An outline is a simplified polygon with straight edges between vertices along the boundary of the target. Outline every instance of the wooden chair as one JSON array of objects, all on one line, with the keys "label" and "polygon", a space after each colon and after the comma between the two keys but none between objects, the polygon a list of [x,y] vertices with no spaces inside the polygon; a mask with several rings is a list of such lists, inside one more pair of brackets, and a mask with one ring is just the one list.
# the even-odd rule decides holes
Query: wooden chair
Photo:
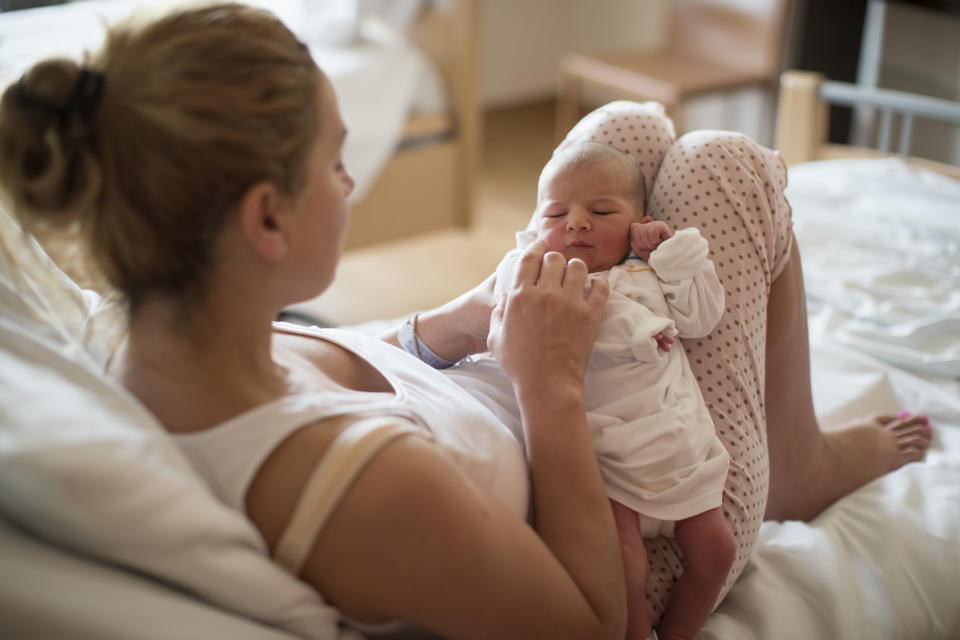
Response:
[{"label": "wooden chair", "polygon": [[753,85],[765,86],[773,96],[784,61],[788,29],[793,7],[791,0],[673,0],[670,33],[665,45],[660,50],[571,55],[562,61],[557,104],[557,136],[560,140],[579,118],[581,98],[586,87],[599,87],[616,92],[618,98],[637,100],[654,100],[662,103],[680,131],[677,108],[686,98],[707,93],[732,90]]}]

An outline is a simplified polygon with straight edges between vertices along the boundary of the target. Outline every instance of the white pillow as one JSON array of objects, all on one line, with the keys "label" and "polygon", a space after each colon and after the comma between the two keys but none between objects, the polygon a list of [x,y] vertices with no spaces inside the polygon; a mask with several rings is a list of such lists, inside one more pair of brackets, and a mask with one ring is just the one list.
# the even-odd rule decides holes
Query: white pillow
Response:
[{"label": "white pillow", "polygon": [[93,291],[82,289],[57,267],[32,236],[23,231],[11,214],[0,203],[0,314],[6,321],[22,328],[53,348],[62,350],[64,354],[76,359],[88,359],[91,365],[103,371],[109,359],[123,342],[126,324],[122,306],[116,296],[103,297]]},{"label": "white pillow", "polygon": [[0,555],[3,559],[3,578],[0,582],[0,625],[5,638],[68,638],[72,640],[167,640],[171,638],[228,638],[232,640],[297,640],[296,636],[207,604],[189,594],[140,574],[136,574],[108,564],[91,562],[86,556],[30,538],[20,529],[0,517]]},{"label": "white pillow", "polygon": [[0,265],[0,488],[0,514],[36,536],[105,561],[152,576],[227,609],[308,638],[351,638],[337,628],[338,614],[309,587],[282,571],[267,555],[262,538],[249,521],[217,500],[153,416],[127,391],[103,374],[103,360],[83,347],[99,297],[76,287],[0,208],[0,244],[4,249]]}]

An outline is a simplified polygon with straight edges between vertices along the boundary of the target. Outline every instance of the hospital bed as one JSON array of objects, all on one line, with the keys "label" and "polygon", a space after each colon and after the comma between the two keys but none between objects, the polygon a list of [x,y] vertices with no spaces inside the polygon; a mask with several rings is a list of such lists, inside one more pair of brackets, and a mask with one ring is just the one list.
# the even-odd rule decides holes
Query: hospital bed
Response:
[{"label": "hospital bed", "polygon": [[[960,168],[910,156],[910,128],[927,118],[960,125],[960,104],[896,92],[831,82],[814,73],[788,72],[781,80],[778,120],[778,148],[790,167],[786,193],[792,207],[808,302],[815,407],[822,426],[828,429],[867,413],[908,411],[927,414],[934,429],[933,442],[924,462],[908,465],[869,484],[834,504],[812,522],[763,523],[752,559],[736,585],[697,639],[902,638],[960,638],[960,331]],[[827,143],[828,103],[873,109],[878,116],[877,149],[859,149]]]}]

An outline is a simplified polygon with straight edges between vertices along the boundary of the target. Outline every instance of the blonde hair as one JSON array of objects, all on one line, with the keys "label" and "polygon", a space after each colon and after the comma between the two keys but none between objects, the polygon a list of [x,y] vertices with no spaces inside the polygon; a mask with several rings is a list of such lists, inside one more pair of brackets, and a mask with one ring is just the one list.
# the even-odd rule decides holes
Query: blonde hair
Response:
[{"label": "blonde hair", "polygon": [[[306,47],[271,13],[236,4],[220,4],[174,13],[139,27],[130,24],[110,30],[101,51],[84,67],[65,59],[50,59],[34,65],[18,83],[6,88],[0,101],[0,183],[25,226],[80,224],[89,241],[92,254],[109,282],[123,294],[131,314],[145,298],[159,294],[186,305],[191,296],[202,295],[217,239],[227,219],[249,187],[260,181],[273,182],[284,195],[296,195],[305,183],[308,154],[317,136],[319,72]],[[89,109],[70,108],[78,86],[93,77],[102,81],[97,104]]]},{"label": "blonde hair", "polygon": [[622,170],[626,179],[626,190],[624,194],[633,203],[637,220],[643,216],[646,208],[646,192],[643,174],[637,161],[629,154],[609,144],[596,141],[581,141],[563,145],[557,149],[542,170],[538,182],[538,205],[547,177],[567,169],[574,169],[606,163],[618,165]]}]

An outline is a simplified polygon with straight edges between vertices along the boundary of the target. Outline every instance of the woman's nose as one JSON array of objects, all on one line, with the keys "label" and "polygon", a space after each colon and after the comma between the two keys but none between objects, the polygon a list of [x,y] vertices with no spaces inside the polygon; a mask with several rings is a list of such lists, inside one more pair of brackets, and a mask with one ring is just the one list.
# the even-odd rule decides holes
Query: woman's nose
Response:
[{"label": "woman's nose", "polygon": [[345,196],[349,196],[353,191],[355,187],[355,181],[351,174],[344,168],[342,179],[345,191]]}]

